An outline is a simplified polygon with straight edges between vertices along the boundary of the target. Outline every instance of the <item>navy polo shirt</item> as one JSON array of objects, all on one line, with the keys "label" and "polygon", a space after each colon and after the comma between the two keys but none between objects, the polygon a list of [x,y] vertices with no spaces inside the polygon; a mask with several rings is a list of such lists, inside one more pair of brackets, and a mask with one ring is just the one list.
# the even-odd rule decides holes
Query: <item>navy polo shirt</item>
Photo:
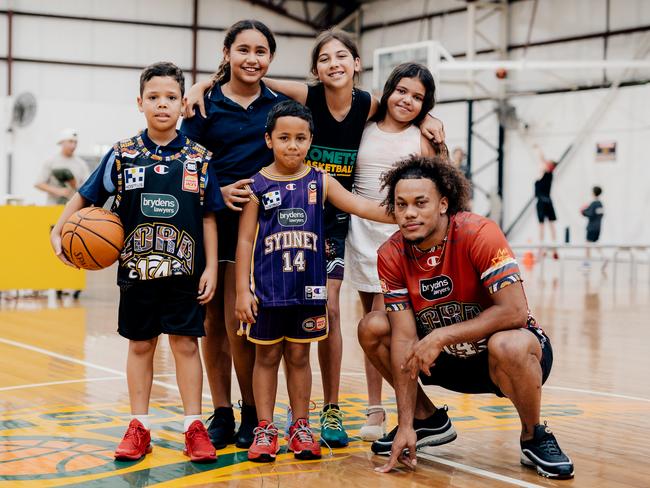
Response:
[{"label": "navy polo shirt", "polygon": [[[117,175],[114,151],[112,147],[102,159],[98,166],[78,191],[82,197],[94,205],[103,205],[109,197],[116,193]],[[215,211],[225,208],[219,185],[218,179],[209,165],[208,174],[204,198],[204,211]],[[179,133],[171,142],[164,146],[158,145],[149,138],[146,129],[142,134],[143,143],[151,153],[161,156],[169,156],[177,153],[185,146],[185,136]]]},{"label": "navy polo shirt", "polygon": [[274,92],[261,83],[261,95],[246,109],[223,94],[221,85],[217,84],[206,94],[204,99],[207,117],[203,118],[198,111],[194,117],[183,120],[180,130],[191,139],[204,146],[213,153],[212,163],[219,180],[220,185],[224,186],[245,178],[249,178],[274,160],[272,152],[266,145],[264,137],[266,120],[269,112],[277,103],[288,99],[285,95]]}]

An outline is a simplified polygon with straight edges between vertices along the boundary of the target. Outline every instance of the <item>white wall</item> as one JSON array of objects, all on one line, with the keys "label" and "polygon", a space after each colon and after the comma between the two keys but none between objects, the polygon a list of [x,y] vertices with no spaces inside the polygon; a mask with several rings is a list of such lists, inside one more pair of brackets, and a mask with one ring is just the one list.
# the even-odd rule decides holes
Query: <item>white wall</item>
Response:
[{"label": "white wall", "polygon": [[[191,85],[192,39],[190,29],[33,17],[16,14],[13,18],[13,56],[17,58],[133,66],[135,69],[116,69],[22,62],[13,63],[13,95],[31,91],[38,100],[36,119],[28,127],[16,129],[14,134],[13,193],[22,196],[28,202],[43,203],[46,197],[32,186],[43,161],[57,151],[56,138],[61,129],[68,127],[77,128],[80,137],[77,154],[87,158],[98,158],[104,147],[143,128],[144,121],[135,104],[138,89],[139,67],[161,60],[173,61],[186,71],[186,89]],[[100,0],[62,0],[55,2],[32,0],[14,0],[11,7],[16,11],[122,19],[133,21],[155,22],[189,26],[192,21],[192,0],[170,0],[163,2],[155,0],[122,0],[107,2]],[[200,0],[199,5],[199,26],[226,28],[237,20],[248,18],[259,18],[275,32],[297,33],[314,32],[310,28],[248,3],[235,0]],[[279,76],[306,77],[309,69],[308,53],[313,39],[276,34],[278,50],[268,74]],[[224,32],[199,30],[197,60],[199,71],[213,72],[221,61]],[[10,101],[6,97],[6,62],[0,62],[0,196],[6,192],[6,156],[10,142],[6,133],[9,120]],[[6,16],[0,14],[0,57],[7,56]],[[0,2],[0,9],[7,9],[7,2]]]},{"label": "white wall", "polygon": [[[34,202],[44,202],[44,197],[31,186],[42,161],[57,150],[55,137],[62,127],[75,127],[80,133],[79,154],[96,157],[98,149],[140,129],[144,122],[135,105],[139,70],[92,68],[18,62],[14,64],[14,94],[30,90],[40,102],[36,119],[29,127],[15,131],[15,192]],[[648,137],[648,86],[622,88],[614,105],[610,108],[573,160],[558,172],[554,192],[560,227],[570,226],[575,243],[583,239],[584,220],[577,211],[588,199],[592,184],[603,184],[606,213],[603,241],[650,241],[650,228],[642,217],[650,211],[648,163],[644,144]],[[190,30],[14,16],[14,55],[27,58],[123,64],[141,66],[165,58],[187,69],[191,64],[191,39]],[[509,224],[532,195],[537,166],[529,144],[537,141],[551,157],[559,157],[606,91],[595,90],[561,94],[511,98],[520,116],[530,125],[526,136],[509,130],[506,138],[505,223]],[[61,0],[53,3],[34,0],[13,0],[14,10],[72,15],[105,17],[190,25],[192,0],[120,0],[109,2],[98,0]],[[375,48],[431,38],[442,42],[452,53],[466,50],[466,14],[462,12],[366,32],[361,39],[362,65],[372,67],[372,54]],[[605,0],[540,1],[531,38],[533,42],[605,30]],[[311,29],[246,2],[235,0],[199,0],[199,26],[223,28],[244,17],[259,18],[277,32],[311,33]],[[396,8],[393,0],[366,3],[363,8],[363,26],[462,7],[457,0],[405,0]],[[281,76],[307,76],[312,38],[277,35],[278,51],[269,73]],[[527,59],[601,59],[604,55],[602,39],[596,39],[528,48]],[[524,72],[510,74],[505,84],[512,90],[556,88],[567,84],[558,75],[574,82],[601,82],[603,73],[568,72],[546,75]],[[642,0],[611,0],[610,29],[622,29],[650,24],[650,2]],[[464,103],[440,104],[435,111],[445,123],[449,147],[466,146],[468,106]],[[208,72],[214,70],[220,61],[224,32],[201,30],[198,36],[198,69]],[[6,98],[6,63],[0,61],[0,193],[4,193],[8,104]],[[526,40],[533,1],[529,0],[510,4],[510,43],[522,43]],[[630,58],[647,32],[609,38],[607,55],[612,59]],[[618,142],[618,161],[614,163],[594,163],[595,141],[612,138]],[[523,242],[536,235],[534,214],[531,210],[513,235],[514,241]],[[495,156],[492,150],[475,138],[472,164],[475,170]],[[438,87],[440,100],[464,97],[464,88],[444,83],[444,76]],[[496,165],[477,175],[475,183],[491,191],[496,185]],[[496,144],[498,127],[495,118],[486,119],[477,129]],[[485,213],[490,204],[482,193],[475,192],[474,209]],[[475,118],[494,107],[493,101],[475,103]],[[485,72],[477,76],[485,85],[497,86],[493,73]],[[490,34],[498,29],[496,17],[482,27]],[[6,36],[0,34],[0,56],[6,56]],[[362,87],[369,88],[371,71],[362,76]],[[650,78],[650,73],[636,72],[628,79]],[[5,32],[6,16],[0,15],[0,31]],[[512,59],[523,56],[523,49],[511,51]],[[487,47],[486,41],[478,40],[477,49]],[[478,59],[494,59],[496,54],[486,54]],[[7,9],[7,2],[0,0],[0,9]]]},{"label": "white wall", "polygon": [[[558,218],[558,236],[563,238],[563,228],[569,226],[573,243],[583,243],[586,220],[579,213],[580,207],[591,200],[590,188],[597,183],[604,188],[603,199],[606,210],[602,242],[650,242],[650,228],[645,217],[650,211],[650,168],[645,143],[650,135],[649,102],[650,84],[636,87],[621,88],[615,102],[603,116],[572,160],[558,170],[553,192]],[[530,144],[538,143],[551,158],[559,158],[597,105],[606,96],[606,90],[590,90],[551,95],[517,96],[510,99],[518,114],[529,126],[527,133],[507,130],[505,152],[504,223],[507,228],[533,194],[533,183],[538,176],[538,163]],[[453,54],[466,51],[467,14],[463,12],[367,31],[362,38],[363,66],[371,67],[373,53],[376,48],[431,39],[439,41]],[[606,0],[547,0],[539,2],[530,42],[543,41],[604,31],[606,27]],[[601,38],[511,50],[511,59],[548,60],[574,59],[578,60],[631,59],[641,42],[650,32],[610,36],[606,52]],[[478,72],[476,78],[495,93],[501,84],[509,91],[523,92],[599,84],[603,79],[603,70],[571,70],[551,73],[525,71],[509,73],[506,81],[499,82],[492,72]],[[401,3],[398,10],[391,1],[372,2],[364,6],[363,26],[457,8],[460,2],[414,1]],[[650,2],[642,0],[611,0],[610,29],[622,29],[648,25],[650,21]],[[437,105],[436,114],[444,121],[449,148],[467,145],[467,103],[451,103]],[[532,0],[510,3],[510,44],[526,43],[533,4]],[[514,243],[537,242],[537,223],[532,206],[511,236]],[[460,76],[443,73],[437,80],[439,100],[464,98],[467,94],[466,88],[446,81]],[[604,140],[615,140],[618,144],[617,162],[595,162],[595,144]],[[471,164],[474,171],[495,156],[494,151],[475,137]],[[476,176],[475,183],[488,190],[496,187],[498,169],[495,165]],[[498,134],[497,119],[491,116],[475,128],[496,145]],[[481,192],[475,192],[474,209],[481,213],[487,212],[490,203]],[[474,119],[495,107],[495,102],[485,101],[474,104]],[[640,70],[626,75],[625,80],[650,79],[650,70]],[[489,23],[481,24],[481,30],[488,35],[495,33],[498,26],[496,15]],[[370,86],[371,74],[368,70],[363,76],[364,85]],[[476,50],[488,47],[484,40],[477,38]],[[479,60],[496,59],[496,54],[477,55]],[[610,71],[606,74],[610,79],[620,73]]]},{"label": "white wall", "polygon": [[[650,138],[650,85],[622,88],[616,98],[574,157],[558,168],[552,193],[557,214],[559,229],[570,227],[573,242],[584,243],[586,219],[579,214],[579,209],[591,201],[591,187],[597,184],[603,188],[602,200],[606,210],[601,241],[612,243],[650,243],[650,228],[647,216],[650,211],[650,160],[647,149],[647,142]],[[523,117],[532,122],[526,137],[509,130],[506,149],[507,159],[506,203],[506,222],[510,222],[533,191],[533,182],[538,176],[537,167],[528,142],[533,140],[539,143],[549,158],[558,159],[598,104],[606,95],[606,90],[520,98],[512,100]],[[532,208],[513,236],[517,242],[525,243],[528,239],[537,240],[537,225]],[[596,162],[596,143],[609,140],[617,141],[617,157],[615,162]]]}]

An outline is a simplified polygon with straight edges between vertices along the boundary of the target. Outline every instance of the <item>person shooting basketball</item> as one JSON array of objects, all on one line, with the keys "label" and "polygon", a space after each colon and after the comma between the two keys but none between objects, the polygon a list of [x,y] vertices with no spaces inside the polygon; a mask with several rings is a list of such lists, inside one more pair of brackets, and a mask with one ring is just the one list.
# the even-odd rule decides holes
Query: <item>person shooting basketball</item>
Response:
[{"label": "person shooting basketball", "polygon": [[417,382],[463,393],[489,393],[509,398],[517,409],[522,427],[520,439],[522,464],[535,467],[540,475],[554,478],[572,478],[574,472],[573,463],[563,452],[546,423],[540,424],[541,387],[550,373],[553,357],[550,341],[529,312],[517,263],[505,237],[494,221],[466,211],[470,185],[460,171],[438,157],[410,156],[384,175],[383,183],[388,192],[384,202],[400,228],[378,251],[378,272],[384,296],[385,311],[370,312],[359,324],[360,343],[373,364],[396,390],[399,426],[371,446],[375,454],[390,454],[389,462],[376,470],[387,473],[400,461],[410,467],[416,467],[416,448],[452,442],[457,436],[444,407],[436,408]]},{"label": "person shooting basketball", "polygon": [[204,304],[211,299],[216,289],[217,271],[217,235],[214,211],[224,206],[216,177],[208,174],[209,151],[175,131],[184,104],[184,77],[181,69],[170,63],[157,63],[145,68],[140,77],[139,110],[144,113],[148,128],[134,137],[118,142],[105,156],[96,170],[68,203],[51,233],[51,244],[56,254],[64,263],[72,265],[61,250],[61,229],[70,216],[79,209],[93,205],[102,205],[111,194],[116,196],[112,209],[119,216],[124,228],[125,244],[120,257],[117,280],[120,290],[118,333],[130,341],[126,369],[132,418],[125,435],[115,452],[117,460],[136,460],[151,452],[150,419],[148,414],[153,375],[153,360],[159,334],[166,333],[175,359],[177,381],[184,410],[185,453],[191,461],[206,462],[216,461],[216,454],[201,419],[202,366],[198,348],[198,337],[204,336]]}]

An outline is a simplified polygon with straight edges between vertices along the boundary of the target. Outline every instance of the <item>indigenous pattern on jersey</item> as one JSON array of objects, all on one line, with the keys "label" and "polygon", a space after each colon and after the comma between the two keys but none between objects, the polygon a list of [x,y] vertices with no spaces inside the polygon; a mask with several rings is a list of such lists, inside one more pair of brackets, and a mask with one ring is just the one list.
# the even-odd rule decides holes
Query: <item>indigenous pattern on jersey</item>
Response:
[{"label": "indigenous pattern on jersey", "polygon": [[259,205],[258,224],[252,258],[251,289],[263,307],[274,307],[296,305],[325,305],[327,300],[327,283],[323,240],[324,224],[323,212],[326,195],[326,175],[308,167],[298,175],[287,177],[271,174],[265,167],[253,177],[254,181],[250,186],[253,193],[252,200]]},{"label": "indigenous pattern on jersey", "polygon": [[117,143],[114,148],[117,175],[116,196],[112,209],[119,215],[125,230],[125,244],[120,256],[120,265],[118,269],[118,284],[140,280],[147,280],[179,275],[190,276],[202,272],[205,265],[203,238],[202,210],[210,154],[206,149],[186,138],[184,147],[178,153],[168,156],[161,156],[150,153],[140,135]]},{"label": "indigenous pattern on jersey", "polygon": [[[422,338],[436,328],[448,326],[474,318],[493,303],[490,295],[504,287],[521,280],[519,267],[503,233],[493,221],[465,211],[451,216],[446,240],[443,245],[425,253],[405,241],[399,230],[378,249],[378,269],[386,310],[390,312],[413,309],[416,319],[418,336]],[[445,352],[458,357],[470,357],[487,349],[487,340],[483,339],[474,343],[464,343],[444,347]]]}]

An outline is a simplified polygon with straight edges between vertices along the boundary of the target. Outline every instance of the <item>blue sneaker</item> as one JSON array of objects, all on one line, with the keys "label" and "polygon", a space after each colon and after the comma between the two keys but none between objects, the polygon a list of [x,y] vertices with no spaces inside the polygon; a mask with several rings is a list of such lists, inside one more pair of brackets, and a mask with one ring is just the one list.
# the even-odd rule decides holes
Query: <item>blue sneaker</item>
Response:
[{"label": "blue sneaker", "polygon": [[348,435],[343,427],[343,413],[337,404],[329,404],[324,406],[320,416],[321,430],[321,444],[324,444],[330,447],[346,447],[349,443]]},{"label": "blue sneaker", "polygon": [[[457,434],[447,414],[448,408],[446,404],[442,407],[437,409],[432,415],[425,419],[414,419],[413,426],[417,436],[416,449],[427,446],[433,446],[442,445],[451,442],[456,439]],[[391,454],[392,444],[398,430],[397,426],[383,437],[373,442],[371,446],[372,452],[378,455],[383,455],[388,456]]]},{"label": "blue sneaker", "polygon": [[523,465],[535,468],[540,475],[548,478],[561,479],[569,479],[574,477],[574,466],[571,460],[561,449],[555,437],[550,429],[544,422],[543,426],[539,424],[535,426],[534,435],[532,439],[521,442],[521,462]]}]

